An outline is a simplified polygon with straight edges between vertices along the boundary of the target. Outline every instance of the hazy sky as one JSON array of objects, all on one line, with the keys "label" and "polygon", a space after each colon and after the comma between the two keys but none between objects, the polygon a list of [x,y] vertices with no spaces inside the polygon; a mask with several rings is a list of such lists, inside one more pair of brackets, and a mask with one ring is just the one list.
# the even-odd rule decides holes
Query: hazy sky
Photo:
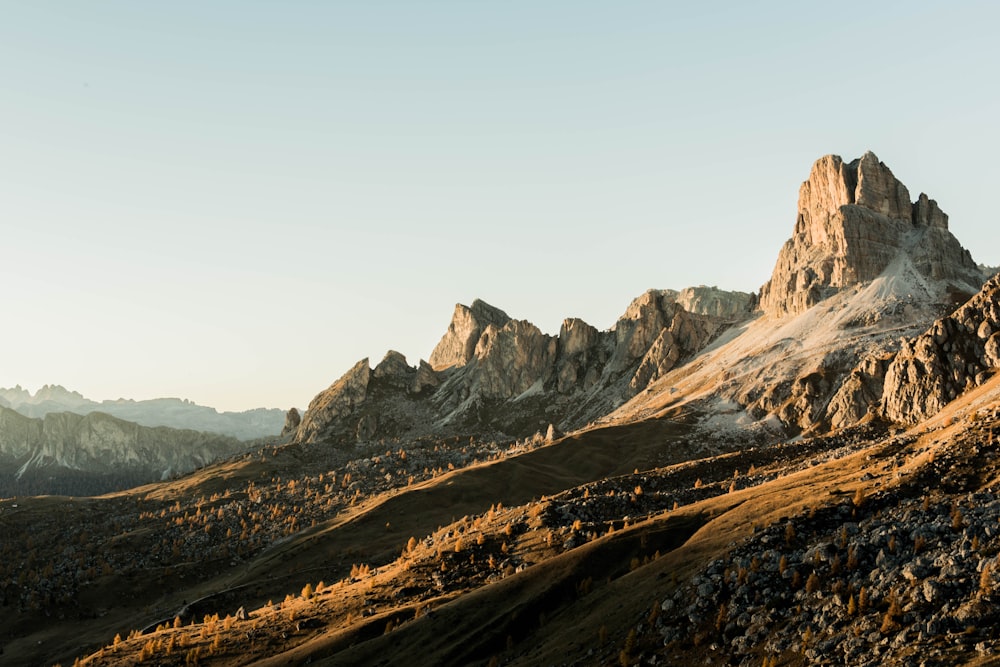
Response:
[{"label": "hazy sky", "polygon": [[996,185],[1000,178],[999,4],[991,2],[502,2],[223,2],[48,1],[4,2],[0,30],[0,273],[4,295],[0,386],[60,383],[93,398],[179,396],[223,409],[304,406],[365,355],[375,364],[390,347],[417,363],[445,332],[454,304],[479,297],[554,334],[565,316],[577,316],[606,329],[643,290],[701,284],[751,291],[763,284],[795,222],[797,190],[816,157],[833,152],[849,160],[873,149],[915,195],[924,190],[951,216],[951,229],[980,263],[1000,264]]}]

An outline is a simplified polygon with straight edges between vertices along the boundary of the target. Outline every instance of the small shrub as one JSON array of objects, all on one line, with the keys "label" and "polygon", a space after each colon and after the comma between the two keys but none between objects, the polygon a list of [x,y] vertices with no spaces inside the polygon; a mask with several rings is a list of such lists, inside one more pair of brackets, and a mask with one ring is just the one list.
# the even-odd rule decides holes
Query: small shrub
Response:
[{"label": "small shrub", "polygon": [[810,594],[819,590],[821,583],[820,579],[816,573],[812,572],[807,580],[805,589],[807,594]]}]

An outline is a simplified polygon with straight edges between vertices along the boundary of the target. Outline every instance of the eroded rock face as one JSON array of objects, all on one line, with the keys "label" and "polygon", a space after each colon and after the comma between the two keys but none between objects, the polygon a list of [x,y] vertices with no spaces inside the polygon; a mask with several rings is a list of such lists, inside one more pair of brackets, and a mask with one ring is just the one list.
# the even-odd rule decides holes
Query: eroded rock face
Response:
[{"label": "eroded rock face", "polygon": [[683,289],[676,295],[676,303],[682,307],[687,312],[698,315],[707,315],[727,320],[736,320],[744,318],[756,305],[756,295],[744,292],[720,290],[716,287],[697,286]]},{"label": "eroded rock face", "polygon": [[433,351],[429,359],[430,366],[435,370],[441,370],[451,367],[465,365],[473,356],[482,333],[487,326],[492,324],[501,327],[511,319],[505,312],[477,299],[470,308],[461,304],[456,304],[453,316],[447,331]]},{"label": "eroded rock face", "polygon": [[925,276],[937,280],[955,281],[972,294],[984,277],[972,258],[947,229],[948,219],[933,200],[922,194],[915,203],[910,203],[908,190],[873,153],[869,152],[846,165],[839,156],[828,155],[815,162],[809,178],[800,188],[797,220],[792,238],[782,247],[771,280],[761,288],[760,306],[766,314],[776,317],[801,313],[839,289],[874,279],[887,270],[900,253],[908,253],[915,267]]},{"label": "eroded rock face", "polygon": [[884,416],[891,421],[912,424],[933,415],[961,393],[983,383],[1000,365],[1000,276],[993,276],[978,294],[948,317],[936,321],[928,331],[914,340],[906,342],[886,369],[881,406]]},{"label": "eroded rock face", "polygon": [[280,435],[287,435],[296,432],[301,422],[301,418],[300,414],[296,408],[293,407],[287,412],[284,426]]},{"label": "eroded rock face", "polygon": [[[565,319],[558,337],[546,335],[528,321],[510,319],[503,311],[478,300],[470,307],[457,305],[448,330],[427,363],[422,361],[417,369],[409,367],[401,354],[390,351],[371,373],[365,360],[311,402],[296,435],[298,442],[371,440],[420,429],[440,433],[442,427],[497,430],[520,436],[542,431],[551,423],[558,427],[584,424],[617,406],[693,354],[733,321],[750,316],[751,296],[702,287],[679,292],[653,289],[632,302],[611,331],[601,332],[580,319]],[[704,314],[689,312],[677,302],[679,296]]]},{"label": "eroded rock face", "polygon": [[426,390],[432,390],[436,388],[440,385],[441,381],[437,374],[427,361],[421,359],[418,367],[414,375],[410,390],[414,394],[420,394]]},{"label": "eroded rock face", "polygon": [[367,357],[359,362],[327,389],[319,394],[311,401],[299,427],[296,439],[301,442],[315,442],[327,434],[331,426],[337,423],[339,419],[348,416],[365,401],[370,380],[372,374]]},{"label": "eroded rock face", "polygon": [[375,368],[372,373],[372,377],[388,385],[407,390],[413,383],[417,371],[408,365],[404,355],[398,352],[391,350],[386,353],[383,359]]},{"label": "eroded rock face", "polygon": [[544,380],[555,360],[557,345],[556,339],[542,333],[535,325],[523,320],[512,320],[500,327],[492,323],[485,328],[475,348],[478,371],[476,378],[480,395],[488,399],[505,399],[512,398],[526,391],[536,383]]},{"label": "eroded rock face", "polygon": [[556,390],[561,394],[567,394],[579,389],[587,390],[593,387],[597,382],[607,358],[607,346],[602,344],[603,336],[597,329],[578,318],[568,318],[562,324],[558,339],[559,343],[558,358],[556,362]]},{"label": "eroded rock face", "polygon": [[615,353],[611,361],[612,368],[616,371],[622,371],[644,356],[673,318],[676,307],[676,292],[668,290],[650,290],[633,301],[616,323],[614,328],[616,343]]},{"label": "eroded rock face", "polygon": [[871,413],[877,413],[879,404],[884,391],[885,375],[893,354],[865,357],[848,375],[830,401],[827,418],[832,428],[839,429],[859,422]]}]

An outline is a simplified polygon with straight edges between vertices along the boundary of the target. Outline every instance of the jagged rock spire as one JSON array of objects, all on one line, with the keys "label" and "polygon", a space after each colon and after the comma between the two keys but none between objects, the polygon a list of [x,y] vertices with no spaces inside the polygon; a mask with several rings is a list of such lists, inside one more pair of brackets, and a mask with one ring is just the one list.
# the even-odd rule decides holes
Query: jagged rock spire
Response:
[{"label": "jagged rock spire", "polygon": [[974,292],[982,282],[983,276],[969,254],[948,230],[948,217],[923,193],[911,204],[909,191],[871,151],[847,164],[837,155],[827,155],[816,161],[808,178],[800,188],[797,218],[793,235],[781,250],[771,280],[762,287],[760,303],[763,311],[772,317],[800,313],[841,288],[872,280],[881,274],[904,252],[921,274],[932,279],[957,281]]}]

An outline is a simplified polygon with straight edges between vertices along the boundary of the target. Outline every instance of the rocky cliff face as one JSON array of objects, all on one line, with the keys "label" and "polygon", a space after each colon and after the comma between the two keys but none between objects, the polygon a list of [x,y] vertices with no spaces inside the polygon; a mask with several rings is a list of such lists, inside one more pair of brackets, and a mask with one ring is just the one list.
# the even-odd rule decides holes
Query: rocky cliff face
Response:
[{"label": "rocky cliff face", "polygon": [[[672,371],[670,356],[659,355],[664,365],[658,368],[644,362],[639,369],[656,368],[651,374],[671,387],[665,394],[639,394],[613,416],[614,420],[654,415],[668,406],[689,405],[705,416],[706,428],[746,433],[745,424],[755,424],[763,441],[775,436],[842,428],[870,418],[909,423],[933,412],[964,389],[982,381],[991,358],[993,319],[979,314],[990,297],[980,295],[958,320],[942,318],[978,291],[986,276],[948,230],[948,217],[924,194],[911,204],[908,191],[872,153],[848,163],[833,155],[818,159],[800,190],[799,211],[792,238],[782,248],[771,280],[761,290],[760,307],[764,315],[742,328],[741,334]],[[670,333],[689,331],[693,323],[671,327]],[[693,308],[688,301],[684,317],[690,318]],[[921,336],[932,325],[932,335]]]},{"label": "rocky cliff face", "polygon": [[152,428],[121,420],[106,414],[94,412],[84,416],[73,413],[50,413],[42,418],[30,418],[8,408],[0,408],[0,459],[7,474],[15,471],[18,477],[30,472],[43,469],[50,474],[57,474],[60,470],[104,474],[131,471],[145,473],[153,480],[170,473],[184,473],[218,459],[243,451],[243,444],[231,437],[159,427]]},{"label": "rocky cliff face", "polygon": [[[392,352],[371,372],[365,360],[312,403],[295,435],[298,442],[363,440],[420,433],[493,431],[519,437],[554,426],[567,431],[607,415],[629,401],[629,405],[662,405],[694,400],[710,415],[719,401],[738,406],[751,421],[774,423],[793,433],[852,425],[870,415],[897,421],[921,417],[981,379],[998,344],[993,319],[938,321],[934,335],[903,346],[902,340],[918,334],[981,288],[984,273],[948,229],[948,216],[923,193],[912,202],[908,190],[871,152],[849,163],[832,154],[817,161],[801,187],[794,233],[780,252],[772,278],[757,296],[702,286],[683,290],[650,290],[634,300],[610,330],[601,332],[580,319],[566,319],[556,337],[481,301],[456,306],[449,328],[427,361],[414,368]],[[684,366],[733,323],[748,321],[757,309],[765,314],[691,366]],[[657,408],[636,408],[627,418],[655,414]]]},{"label": "rocky cliff face", "polygon": [[281,432],[282,436],[293,434],[296,432],[301,422],[301,415],[295,407],[293,407],[286,413],[285,424]]},{"label": "rocky cliff face", "polygon": [[460,304],[456,304],[452,320],[446,333],[430,355],[429,364],[435,370],[441,370],[455,366],[463,366],[474,356],[476,347],[485,328],[490,325],[501,327],[511,319],[505,312],[477,299],[470,307]]},{"label": "rocky cliff face", "polygon": [[329,429],[331,424],[335,424],[341,419],[350,415],[365,402],[371,374],[368,357],[359,362],[327,389],[316,396],[310,403],[302,419],[297,432],[297,439],[308,442],[317,440],[323,437]]},{"label": "rocky cliff face", "polygon": [[986,382],[1000,368],[1000,276],[995,276],[987,282],[979,293],[949,316],[937,320],[921,335],[903,340],[897,353],[876,358],[866,358],[852,371],[851,380],[842,387],[831,406],[833,426],[847,425],[869,413],[895,423],[914,424],[934,415],[962,393]]},{"label": "rocky cliff face", "polygon": [[761,288],[760,305],[765,314],[776,317],[801,313],[838,290],[874,279],[887,270],[900,255],[906,255],[921,274],[929,279],[947,282],[954,289],[971,296],[985,278],[969,254],[948,230],[948,217],[923,193],[911,204],[908,190],[872,152],[858,159],[845,164],[839,156],[828,155],[815,162],[808,180],[800,187],[797,219],[793,235],[781,250],[771,280]]},{"label": "rocky cliff face", "polygon": [[295,437],[300,442],[364,440],[452,430],[501,432],[515,437],[545,431],[551,423],[564,429],[580,425],[607,412],[646,387],[712,340],[723,329],[748,317],[755,302],[753,295],[697,286],[683,291],[651,290],[633,301],[611,330],[602,332],[576,317],[565,320],[557,337],[545,334],[528,321],[512,319],[501,310],[477,300],[471,307],[457,304],[450,325],[429,360],[412,369],[397,352],[390,352],[372,372],[365,359],[310,404]]}]

